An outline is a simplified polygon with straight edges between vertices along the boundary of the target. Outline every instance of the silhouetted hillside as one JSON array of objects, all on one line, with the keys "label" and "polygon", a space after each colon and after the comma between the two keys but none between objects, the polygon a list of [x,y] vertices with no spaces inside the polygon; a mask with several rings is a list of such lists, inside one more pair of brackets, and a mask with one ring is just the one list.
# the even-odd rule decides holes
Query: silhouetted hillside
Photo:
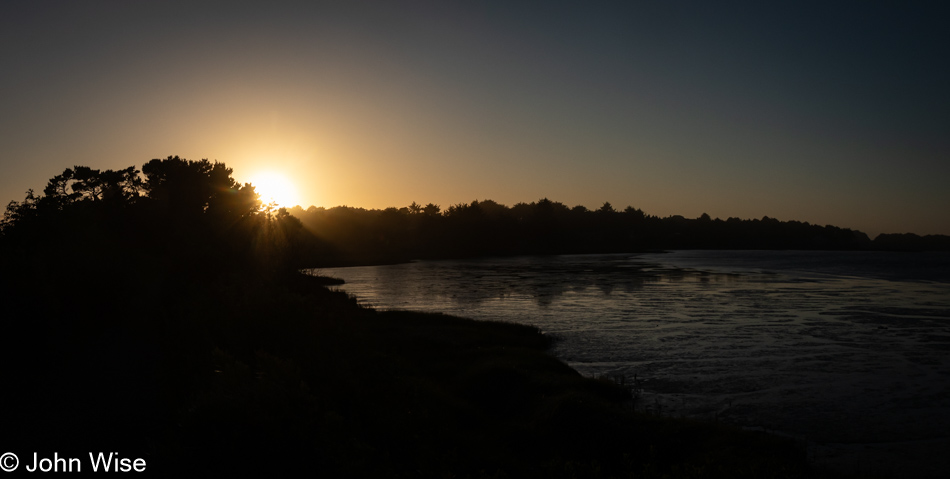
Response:
[{"label": "silhouetted hillside", "polygon": [[252,310],[260,313],[274,281],[296,271],[295,242],[302,230],[298,221],[285,213],[264,211],[252,187],[236,183],[224,164],[168,158],[143,165],[144,176],[133,167],[117,171],[74,167],[51,179],[41,195],[29,191],[24,201],[9,204],[0,229],[0,283],[6,344],[1,355],[7,368],[4,399],[6,410],[17,411],[0,419],[10,448],[66,452],[73,448],[84,454],[91,450],[168,454],[154,449],[178,434],[173,429],[209,367],[213,348],[255,351],[255,343],[232,338],[251,337]]}]

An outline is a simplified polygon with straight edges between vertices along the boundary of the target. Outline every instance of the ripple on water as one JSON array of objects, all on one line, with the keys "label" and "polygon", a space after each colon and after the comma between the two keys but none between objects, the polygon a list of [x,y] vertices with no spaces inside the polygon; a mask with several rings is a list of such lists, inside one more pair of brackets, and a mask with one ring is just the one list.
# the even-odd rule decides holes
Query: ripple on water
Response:
[{"label": "ripple on water", "polygon": [[[678,252],[671,254],[542,257],[414,263],[403,265],[321,270],[326,274],[347,280],[341,289],[378,308],[438,311],[481,319],[498,319],[536,325],[559,338],[552,352],[583,374],[635,377],[643,391],[641,407],[669,414],[713,418],[782,432],[812,440],[817,460],[855,459],[862,451],[873,451],[866,461],[912,457],[919,442],[946,444],[950,417],[950,257],[862,253],[739,252]],[[870,447],[868,443],[891,444],[885,449]],[[926,273],[926,277],[911,276],[913,271]]]}]

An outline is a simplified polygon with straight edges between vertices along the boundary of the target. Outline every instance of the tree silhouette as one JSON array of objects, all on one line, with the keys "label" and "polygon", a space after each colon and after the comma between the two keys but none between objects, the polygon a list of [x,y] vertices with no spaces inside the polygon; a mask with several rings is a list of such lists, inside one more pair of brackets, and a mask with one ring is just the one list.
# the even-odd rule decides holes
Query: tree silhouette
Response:
[{"label": "tree silhouette", "polygon": [[154,159],[142,166],[142,172],[146,175],[145,190],[151,199],[164,203],[170,212],[177,214],[193,215],[202,213],[210,208],[214,209],[217,203],[231,204],[240,208],[234,212],[243,215],[258,208],[260,204],[252,202],[253,193],[248,192],[237,204],[227,201],[250,185],[241,186],[231,177],[232,169],[228,168],[222,163],[216,162],[212,163],[205,159],[198,161],[183,160],[177,156],[170,156],[163,160]]},{"label": "tree silhouette", "polygon": [[423,208],[422,213],[431,217],[439,215],[441,212],[440,206],[432,203],[429,203]]}]

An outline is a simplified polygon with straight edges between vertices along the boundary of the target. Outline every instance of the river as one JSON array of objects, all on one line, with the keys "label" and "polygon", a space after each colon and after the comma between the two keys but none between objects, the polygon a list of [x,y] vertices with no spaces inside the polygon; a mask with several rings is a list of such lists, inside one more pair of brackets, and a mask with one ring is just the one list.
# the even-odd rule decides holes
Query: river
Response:
[{"label": "river", "polygon": [[901,477],[928,477],[950,469],[950,462],[942,452],[950,447],[950,255],[867,252],[677,251],[668,253],[499,258],[416,262],[395,265],[323,269],[318,273],[345,279],[342,289],[373,308],[435,311],[477,319],[501,320],[534,325],[558,339],[552,353],[583,374],[622,377],[642,391],[637,407],[654,413],[718,420],[802,439],[814,461],[847,470],[869,470]]}]

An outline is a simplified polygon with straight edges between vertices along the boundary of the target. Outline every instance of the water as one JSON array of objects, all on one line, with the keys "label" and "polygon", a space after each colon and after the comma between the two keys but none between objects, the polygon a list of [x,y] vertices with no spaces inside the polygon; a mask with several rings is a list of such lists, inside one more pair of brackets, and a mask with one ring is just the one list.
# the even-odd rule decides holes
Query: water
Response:
[{"label": "water", "polygon": [[326,269],[319,273],[345,279],[342,289],[375,308],[436,311],[477,319],[501,320],[535,325],[558,338],[553,353],[583,374],[636,377],[643,391],[638,407],[664,414],[721,420],[747,427],[767,430],[806,440],[815,461],[838,467],[866,469],[906,477],[936,475],[950,466],[943,453],[950,445],[950,255],[853,252],[754,252],[681,251],[665,254],[561,256],[418,262],[398,265]]}]

